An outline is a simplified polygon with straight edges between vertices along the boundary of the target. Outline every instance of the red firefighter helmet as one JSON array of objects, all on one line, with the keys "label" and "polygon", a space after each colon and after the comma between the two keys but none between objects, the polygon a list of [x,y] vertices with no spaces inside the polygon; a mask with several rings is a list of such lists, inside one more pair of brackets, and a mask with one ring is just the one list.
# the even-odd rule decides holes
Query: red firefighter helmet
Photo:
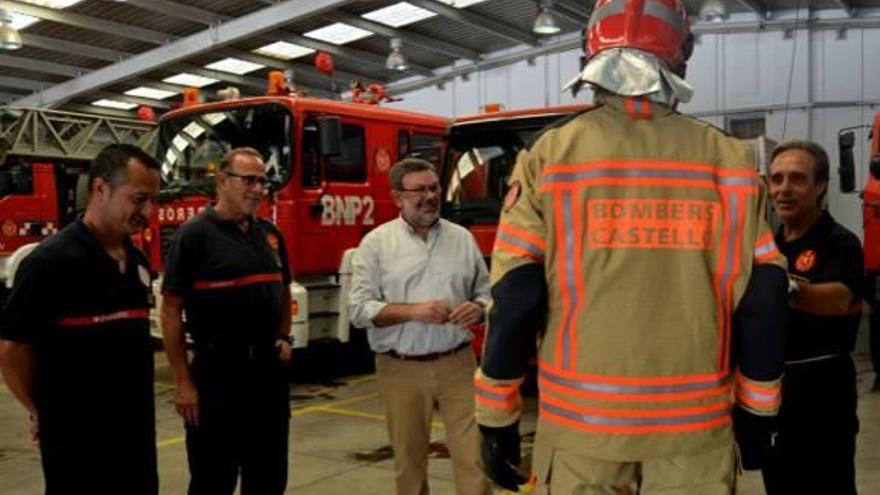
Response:
[{"label": "red firefighter helmet", "polygon": [[586,30],[586,56],[587,60],[605,50],[612,48],[634,48],[653,54],[666,63],[670,69],[676,69],[685,63],[690,54],[686,46],[690,33],[690,22],[683,2],[679,0],[597,0]]}]

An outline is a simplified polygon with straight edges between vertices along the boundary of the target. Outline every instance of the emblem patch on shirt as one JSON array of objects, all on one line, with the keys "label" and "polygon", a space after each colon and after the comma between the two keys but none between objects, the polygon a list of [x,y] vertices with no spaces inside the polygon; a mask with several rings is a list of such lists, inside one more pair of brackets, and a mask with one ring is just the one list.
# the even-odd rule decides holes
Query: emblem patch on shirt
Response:
[{"label": "emblem patch on shirt", "polygon": [[279,268],[282,267],[279,250],[279,240],[277,236],[271,232],[266,233],[266,239],[268,244],[272,250],[274,257]]},{"label": "emblem patch on shirt", "polygon": [[272,249],[276,251],[278,250],[279,246],[279,241],[277,236],[273,233],[269,232],[266,236],[267,242]]},{"label": "emblem patch on shirt", "polygon": [[151,279],[150,273],[148,269],[142,265],[138,265],[138,272],[139,278],[145,287],[150,287]]},{"label": "emblem patch on shirt", "polygon": [[795,267],[797,271],[804,272],[809,272],[815,265],[817,258],[817,253],[813,250],[806,250],[801,253],[797,258],[795,263]]},{"label": "emblem patch on shirt", "polygon": [[505,197],[503,206],[505,211],[509,211],[517,202],[521,194],[522,189],[520,181],[515,181],[510,187]]}]

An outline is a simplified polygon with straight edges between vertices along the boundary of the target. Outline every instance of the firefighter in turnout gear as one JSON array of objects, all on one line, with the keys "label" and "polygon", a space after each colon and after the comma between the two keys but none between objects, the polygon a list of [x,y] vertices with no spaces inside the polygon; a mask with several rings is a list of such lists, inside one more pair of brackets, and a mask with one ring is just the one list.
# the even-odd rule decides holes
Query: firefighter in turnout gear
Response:
[{"label": "firefighter in turnout gear", "polygon": [[491,277],[493,301],[483,361],[476,375],[477,418],[484,438],[483,455],[493,481],[514,491],[522,480],[515,467],[519,460],[518,420],[523,406],[519,391],[530,352],[538,341],[539,416],[532,469],[538,494],[653,493],[676,487],[675,493],[726,494],[733,493],[735,452],[732,416],[743,419],[737,435],[745,462],[751,467],[759,466],[771,440],[766,423],[778,410],[783,362],[787,288],[785,262],[763,217],[765,197],[749,148],[710,125],[675,112],[676,103],[689,100],[692,91],[682,76],[693,43],[684,6],[679,0],[645,1],[599,0],[586,29],[586,65],[573,84],[589,83],[594,89],[596,106],[544,131],[518,158],[506,199],[493,252]]}]

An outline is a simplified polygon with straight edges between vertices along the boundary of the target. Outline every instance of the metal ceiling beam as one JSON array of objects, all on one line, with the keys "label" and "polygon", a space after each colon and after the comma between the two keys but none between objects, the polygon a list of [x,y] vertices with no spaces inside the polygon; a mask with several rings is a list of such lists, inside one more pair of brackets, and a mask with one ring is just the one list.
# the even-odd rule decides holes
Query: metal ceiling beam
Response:
[{"label": "metal ceiling beam", "polygon": [[132,54],[120,51],[103,48],[65,40],[37,35],[26,32],[20,32],[23,41],[23,45],[35,47],[46,50],[111,62],[118,62],[133,55]]},{"label": "metal ceiling beam", "polygon": [[37,94],[17,100],[14,106],[54,106],[77,96],[125,79],[131,78],[207,52],[213,49],[272,30],[302,18],[318,15],[345,4],[352,0],[287,0],[214,27],[180,39],[69,81],[56,85]]},{"label": "metal ceiling beam", "polygon": [[566,10],[572,15],[580,18],[585,28],[585,23],[590,17],[592,9],[592,5],[588,5],[588,2],[575,2],[571,0],[553,0],[552,2],[555,7]]},{"label": "metal ceiling beam", "polygon": [[[554,16],[574,26],[576,26],[582,29],[586,26],[587,18],[573,14],[568,10],[561,6],[554,3],[550,3],[545,6]],[[539,5],[540,5],[540,2],[535,2]]]},{"label": "metal ceiling beam", "polygon": [[550,53],[555,53],[580,47],[582,42],[579,33],[572,33],[557,38],[552,42],[543,45],[497,56],[489,56],[478,62],[452,67],[432,78],[418,79],[389,84],[386,88],[390,94],[398,95],[448,81],[457,77],[508,65]]},{"label": "metal ceiling beam", "polygon": [[133,96],[106,91],[96,91],[89,94],[94,94],[99,99],[107,99],[125,102],[147,107],[166,109],[171,107],[171,103],[167,101],[153,99]]},{"label": "metal ceiling beam", "polygon": [[426,36],[410,31],[392,27],[372,21],[351,13],[342,11],[332,11],[322,17],[334,22],[342,22],[390,38],[399,38],[409,45],[417,46],[423,49],[458,59],[477,60],[481,57],[478,51],[431,37]]},{"label": "metal ceiling beam", "polygon": [[167,34],[151,30],[63,10],[47,8],[12,0],[3,1],[10,10],[49,21],[95,31],[116,36],[157,44],[162,44],[170,40]]},{"label": "metal ceiling beam", "polygon": [[[218,59],[226,57],[236,58],[268,67],[272,69],[283,70],[293,70],[295,74],[308,74],[314,77],[323,79],[327,78],[326,74],[319,72],[313,65],[299,62],[286,61],[250,52],[234,49],[222,48],[211,52],[219,55]],[[379,80],[371,75],[363,73],[337,70],[333,75],[333,79],[339,83],[347,85],[349,81],[353,79],[360,80]]]},{"label": "metal ceiling beam", "polygon": [[538,45],[537,38],[529,33],[470,11],[455,8],[436,0],[407,0],[412,4],[434,12],[444,17],[496,36],[504,38],[514,42],[534,46]]},{"label": "metal ceiling beam", "polygon": [[856,12],[855,11],[855,7],[851,4],[849,0],[831,0],[836,4],[845,12],[848,17],[854,17]]},{"label": "metal ceiling beam", "polygon": [[181,2],[168,0],[126,0],[126,4],[138,7],[142,9],[154,12],[159,12],[167,16],[178,18],[209,26],[214,25],[229,19],[229,17],[224,15],[185,4]]},{"label": "metal ceiling beam", "polygon": [[142,86],[182,94],[187,87],[155,80],[140,78],[135,78],[120,82],[121,85],[130,86],[125,91]]},{"label": "metal ceiling beam", "polygon": [[30,91],[38,91],[43,89],[51,84],[33,80],[9,76],[0,76],[0,86],[5,86],[11,88],[20,89]]},{"label": "metal ceiling beam", "polygon": [[[204,24],[211,27],[233,20],[234,17],[207,10],[185,5],[169,0],[128,0],[127,3],[145,10]],[[298,62],[286,61],[233,48],[226,48],[221,50],[225,57],[232,57],[270,67],[282,70],[293,69],[294,71],[310,73],[319,76],[324,76],[311,65]],[[338,83],[347,84],[351,79],[368,80],[378,79],[366,74],[351,72],[337,71],[334,76]],[[269,36],[258,37],[270,43],[278,40],[269,34]],[[173,35],[165,34],[168,38],[177,39]]]},{"label": "metal ceiling beam", "polygon": [[88,69],[36,59],[0,54],[0,66],[9,67],[69,77],[77,77],[87,72]]},{"label": "metal ceiling beam", "polygon": [[[89,45],[22,33],[25,44],[56,52],[87,57],[110,62],[114,62],[134,56],[134,54],[114,50],[98,49]],[[242,80],[231,74],[226,78],[217,76],[225,76],[225,73],[207,70],[202,67],[189,64],[190,65],[176,65],[169,68],[183,72],[195,72],[206,77],[222,80],[230,84],[234,84],[257,89],[256,94],[264,94],[266,87],[266,83],[256,78],[248,78],[243,85]],[[120,83],[131,82],[133,87],[140,85],[181,93],[185,88],[181,86],[140,78],[120,82]],[[307,90],[320,93],[325,90],[313,87],[303,87]],[[31,59],[26,59],[30,64]],[[0,65],[4,65],[1,61]]]},{"label": "metal ceiling beam", "polygon": [[135,111],[130,111],[100,107],[85,104],[75,103],[69,103],[64,106],[64,110],[87,114],[99,114],[116,117],[132,118],[133,119],[137,117]]},{"label": "metal ceiling beam", "polygon": [[760,16],[761,18],[768,19],[771,17],[771,13],[765,4],[760,0],[738,0],[743,6],[749,9]]},{"label": "metal ceiling beam", "polygon": [[[345,46],[340,46],[306,37],[301,35],[281,30],[269,32],[268,35],[273,36],[276,41],[285,41],[319,51],[325,52],[338,57],[348,59],[361,65],[366,64],[385,70],[386,56],[367,51]],[[435,75],[433,69],[417,64],[410,63],[410,69],[404,72],[421,75],[429,77]]]}]

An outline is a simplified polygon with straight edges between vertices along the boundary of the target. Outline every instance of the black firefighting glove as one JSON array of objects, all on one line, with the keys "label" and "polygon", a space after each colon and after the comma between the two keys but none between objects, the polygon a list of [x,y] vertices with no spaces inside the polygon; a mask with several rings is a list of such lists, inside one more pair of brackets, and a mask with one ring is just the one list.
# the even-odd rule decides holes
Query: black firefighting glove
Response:
[{"label": "black firefighting glove", "polygon": [[742,466],[744,470],[757,470],[771,465],[778,454],[777,431],[777,420],[776,416],[768,417],[756,415],[736,406],[733,410],[733,423],[736,440],[739,447]]},{"label": "black firefighting glove", "polygon": [[515,492],[519,490],[519,485],[526,482],[528,478],[522,475],[518,469],[521,459],[519,425],[518,421],[511,425],[503,427],[489,427],[481,425],[479,427],[482,434],[482,457],[485,468],[490,479],[499,486]]}]

